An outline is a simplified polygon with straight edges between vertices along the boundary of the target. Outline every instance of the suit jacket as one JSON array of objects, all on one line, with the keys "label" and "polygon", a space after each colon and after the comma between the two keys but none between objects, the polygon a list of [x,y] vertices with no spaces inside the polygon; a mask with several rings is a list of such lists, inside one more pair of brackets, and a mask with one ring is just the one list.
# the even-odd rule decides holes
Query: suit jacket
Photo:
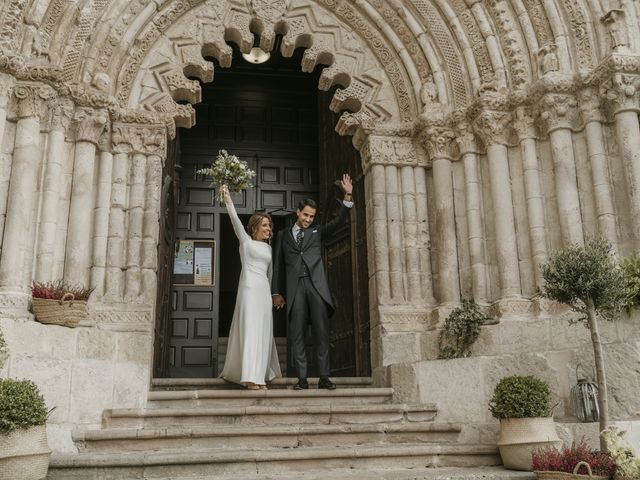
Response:
[{"label": "suit jacket", "polygon": [[324,225],[313,225],[304,231],[303,245],[299,248],[291,232],[292,225],[278,233],[274,242],[273,259],[272,293],[283,295],[287,303],[287,316],[289,315],[291,306],[295,295],[299,277],[304,271],[303,261],[309,273],[310,279],[322,298],[328,304],[330,317],[334,311],[334,307],[325,274],[324,266],[322,260],[322,244],[327,239],[342,225],[346,222],[350,209],[342,203],[336,217]]}]

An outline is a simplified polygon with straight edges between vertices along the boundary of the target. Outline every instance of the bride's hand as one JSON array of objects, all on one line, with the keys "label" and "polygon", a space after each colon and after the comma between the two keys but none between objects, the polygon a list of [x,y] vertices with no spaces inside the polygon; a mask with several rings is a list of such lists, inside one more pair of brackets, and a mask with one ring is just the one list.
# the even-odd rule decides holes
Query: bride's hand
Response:
[{"label": "bride's hand", "polygon": [[222,195],[226,204],[230,204],[232,203],[232,199],[229,192],[227,185],[223,184],[219,186],[219,188]]}]

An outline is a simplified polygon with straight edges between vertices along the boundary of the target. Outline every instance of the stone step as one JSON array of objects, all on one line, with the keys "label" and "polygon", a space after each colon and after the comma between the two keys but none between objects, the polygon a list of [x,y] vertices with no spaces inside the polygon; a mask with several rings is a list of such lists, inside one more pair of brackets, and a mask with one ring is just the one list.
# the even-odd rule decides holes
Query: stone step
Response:
[{"label": "stone step", "polygon": [[[154,378],[152,381],[152,390],[173,390],[196,389],[243,389],[243,387],[226,381],[220,378]],[[370,387],[372,384],[372,377],[331,377],[332,381],[338,386],[338,389],[345,388],[353,388]],[[297,383],[298,379],[294,377],[283,377],[272,380],[269,384],[269,389],[287,388],[291,388]],[[317,388],[318,377],[310,377],[308,380],[311,389]]]},{"label": "stone step", "polygon": [[154,408],[106,410],[103,415],[103,427],[125,427],[129,428],[181,426],[205,424],[264,425],[329,424],[363,424],[432,421],[438,413],[435,405],[382,404],[378,405],[330,405],[270,406],[202,407],[194,408]]},{"label": "stone step", "polygon": [[186,428],[105,429],[74,432],[73,439],[82,451],[116,452],[121,451],[145,451],[165,449],[246,448],[275,448],[324,447],[380,444],[417,443],[448,443],[455,441],[462,428],[457,424],[426,422],[394,424],[330,425],[261,426],[242,427],[233,425],[201,426]]},{"label": "stone step", "polygon": [[393,396],[393,388],[375,388],[345,388],[333,390],[315,389],[296,391],[292,389],[257,390],[236,389],[220,390],[188,390],[166,391],[153,391],[149,393],[147,407],[151,408],[162,407],[177,407],[190,408],[202,406],[214,406],[287,405],[297,405],[354,404],[354,405],[391,403]]},{"label": "stone step", "polygon": [[[495,446],[473,445],[397,444],[389,445],[291,448],[287,449],[189,449],[135,452],[58,454],[51,457],[48,479],[119,480],[126,478],[163,479],[184,476],[208,476],[232,475],[235,479],[258,474],[280,474],[284,472],[303,472],[315,469],[329,469],[367,468],[373,470],[389,468],[462,467],[500,465],[500,457]],[[328,475],[323,478],[333,478]]]},{"label": "stone step", "polygon": [[[250,474],[239,476],[234,474],[217,476],[215,480],[354,480],[536,480],[535,474],[531,472],[524,472],[508,470],[503,467],[478,467],[474,468],[454,467],[440,467],[438,468],[389,469],[372,470],[368,469],[346,469],[314,470],[302,472],[267,474]],[[187,477],[166,477],[161,480],[212,480],[207,476]]]}]

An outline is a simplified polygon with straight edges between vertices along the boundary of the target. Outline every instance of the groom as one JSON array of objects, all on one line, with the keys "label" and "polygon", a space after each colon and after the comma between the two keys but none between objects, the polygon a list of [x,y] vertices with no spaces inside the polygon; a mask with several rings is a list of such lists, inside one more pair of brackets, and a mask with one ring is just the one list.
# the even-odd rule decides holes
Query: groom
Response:
[{"label": "groom", "polygon": [[349,174],[344,174],[340,182],[344,195],[337,217],[324,225],[314,224],[318,206],[312,199],[301,200],[296,211],[296,221],[292,228],[281,231],[274,246],[274,266],[272,282],[273,305],[278,309],[283,308],[286,304],[292,352],[298,379],[294,389],[299,390],[308,389],[307,372],[307,361],[305,349],[305,326],[310,318],[313,328],[319,378],[318,388],[334,390],[336,386],[329,378],[330,367],[329,356],[329,317],[335,312],[325,275],[322,259],[322,245],[347,219],[352,205],[352,182]]}]

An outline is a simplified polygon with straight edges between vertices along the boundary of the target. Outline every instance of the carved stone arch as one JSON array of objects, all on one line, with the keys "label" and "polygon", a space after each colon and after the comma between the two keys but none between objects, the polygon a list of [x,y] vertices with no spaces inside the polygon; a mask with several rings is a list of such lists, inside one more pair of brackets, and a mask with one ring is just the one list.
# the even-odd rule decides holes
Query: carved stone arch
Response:
[{"label": "carved stone arch", "polygon": [[[213,65],[203,57],[213,55],[223,66],[231,63],[231,49],[227,42],[235,42],[243,52],[248,52],[253,46],[255,14],[240,10],[237,2],[228,8],[213,10],[208,2],[184,13],[158,36],[151,26],[146,33],[153,41],[145,46],[148,53],[141,60],[139,51],[132,52],[118,81],[118,95],[130,108],[147,110],[176,116],[177,126],[191,126],[194,120],[192,107],[178,102],[198,103],[201,97],[200,87],[197,81],[189,79],[195,77],[204,82],[213,81]],[[320,65],[330,64],[322,69],[318,87],[324,91],[338,85],[330,107],[334,112],[344,111],[345,116],[338,129],[342,134],[352,133],[362,121],[401,120],[410,113],[410,109],[402,108],[398,96],[398,83],[387,75],[383,66],[370,48],[346,25],[316,5],[309,4],[286,15],[281,12],[273,17],[264,16],[258,19],[264,36],[267,26],[271,32],[282,32],[281,53],[285,56],[291,56],[297,47],[306,47],[300,69],[308,72]],[[133,78],[134,67],[140,63]]]}]

